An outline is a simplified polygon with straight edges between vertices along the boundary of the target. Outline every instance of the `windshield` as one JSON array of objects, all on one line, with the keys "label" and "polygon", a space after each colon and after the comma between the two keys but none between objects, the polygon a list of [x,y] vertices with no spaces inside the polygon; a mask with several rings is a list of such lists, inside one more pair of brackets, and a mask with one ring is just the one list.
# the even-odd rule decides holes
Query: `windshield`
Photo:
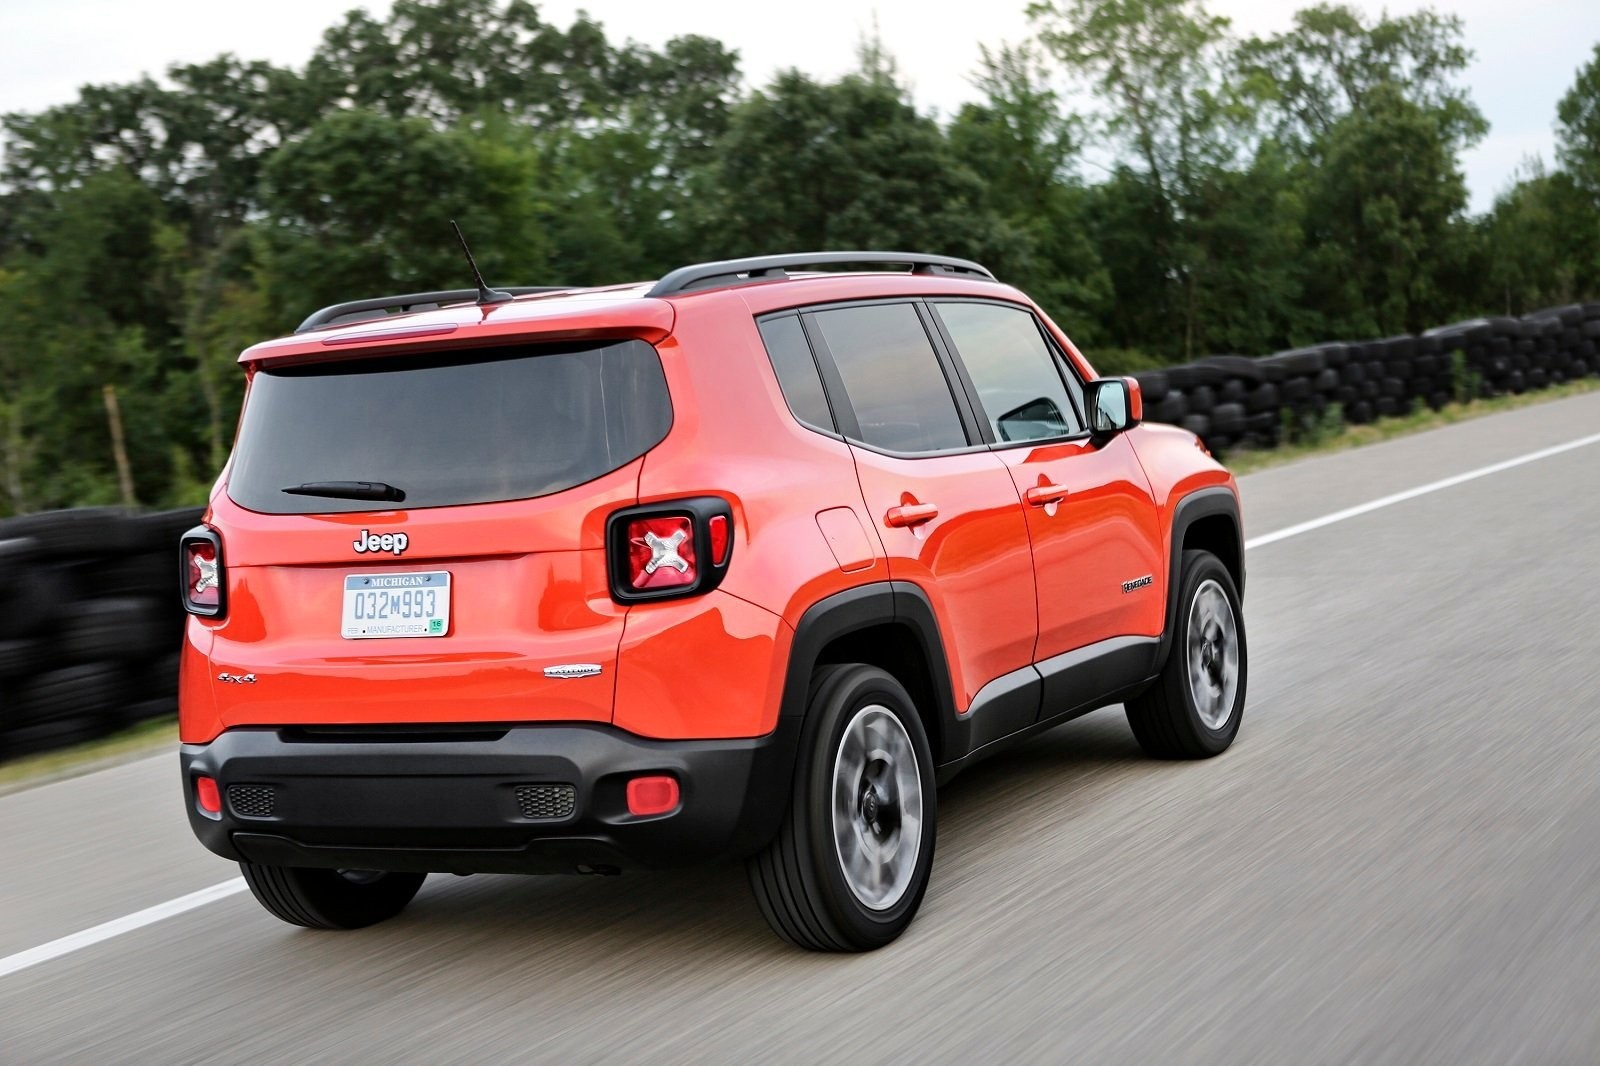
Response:
[{"label": "windshield", "polygon": [[[308,514],[457,505],[524,499],[562,491],[620,468],[661,442],[670,427],[673,412],[658,355],[648,343],[631,340],[583,347],[526,346],[323,363],[262,370],[253,379],[234,454],[227,492],[237,504],[259,512]],[[383,488],[352,493],[347,487],[358,482]],[[374,495],[390,488],[401,496]]]}]

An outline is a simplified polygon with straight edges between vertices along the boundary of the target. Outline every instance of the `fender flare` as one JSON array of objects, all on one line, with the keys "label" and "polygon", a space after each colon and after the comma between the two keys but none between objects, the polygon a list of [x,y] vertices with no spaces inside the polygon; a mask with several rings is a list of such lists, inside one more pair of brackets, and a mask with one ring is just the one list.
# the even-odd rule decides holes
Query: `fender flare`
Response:
[{"label": "fender flare", "polygon": [[1236,585],[1241,601],[1244,594],[1244,544],[1237,496],[1231,488],[1224,486],[1212,486],[1195,490],[1181,498],[1174,509],[1170,552],[1165,619],[1157,661],[1158,670],[1165,666],[1176,629],[1178,609],[1177,593],[1180,580],[1184,539],[1189,528],[1200,519],[1221,515],[1229,519],[1237,542],[1237,556],[1239,563]]},{"label": "fender flare", "polygon": [[852,588],[827,596],[806,610],[796,625],[786,670],[785,684],[779,712],[780,717],[804,717],[808,701],[810,679],[823,648],[838,638],[875,625],[894,624],[907,629],[922,651],[930,673],[934,691],[936,718],[941,724],[954,718],[955,710],[948,662],[931,602],[920,587],[905,581],[883,581]]}]

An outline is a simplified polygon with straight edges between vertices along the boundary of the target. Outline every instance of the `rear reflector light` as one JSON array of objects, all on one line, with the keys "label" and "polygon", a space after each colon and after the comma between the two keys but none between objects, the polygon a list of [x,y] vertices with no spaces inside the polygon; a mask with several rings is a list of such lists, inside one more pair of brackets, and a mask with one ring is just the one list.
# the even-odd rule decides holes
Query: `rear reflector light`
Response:
[{"label": "rear reflector light", "polygon": [[730,544],[730,524],[726,515],[713,515],[708,521],[710,560],[717,566],[725,565]]},{"label": "rear reflector light", "polygon": [[222,807],[217,783],[212,777],[200,776],[195,779],[195,788],[196,798],[201,810],[209,814],[220,814]]},{"label": "rear reflector light", "polygon": [[198,526],[184,534],[180,541],[180,561],[181,599],[186,610],[196,615],[215,617],[222,615],[225,608],[225,574],[220,537],[208,527]]},{"label": "rear reflector light", "polygon": [[632,778],[628,783],[626,791],[629,813],[634,816],[649,816],[667,813],[678,807],[680,799],[679,785],[675,778],[665,775],[652,775]]},{"label": "rear reflector light", "polygon": [[693,523],[688,516],[639,518],[628,522],[629,586],[635,590],[673,588],[693,585],[698,577]]}]

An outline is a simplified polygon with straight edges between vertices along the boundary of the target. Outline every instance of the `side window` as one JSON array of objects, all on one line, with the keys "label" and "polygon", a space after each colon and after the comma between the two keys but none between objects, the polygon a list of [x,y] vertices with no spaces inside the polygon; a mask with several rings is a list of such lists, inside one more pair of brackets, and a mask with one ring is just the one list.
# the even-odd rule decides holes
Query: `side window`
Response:
[{"label": "side window", "polygon": [[984,416],[989,422],[998,442],[1015,442],[1057,438],[1080,432],[1083,427],[1063,375],[1072,373],[1062,368],[1030,312],[991,303],[936,303],[936,309],[978,393]]},{"label": "side window", "polygon": [[793,414],[802,424],[830,433],[836,432],[836,426],[826,399],[818,369],[798,318],[792,315],[784,318],[768,320],[759,324],[760,332],[785,398]]},{"label": "side window", "polygon": [[942,367],[913,304],[885,304],[832,309],[815,313],[814,318],[831,353],[860,428],[861,442],[892,452],[913,453],[962,448],[969,443]]}]

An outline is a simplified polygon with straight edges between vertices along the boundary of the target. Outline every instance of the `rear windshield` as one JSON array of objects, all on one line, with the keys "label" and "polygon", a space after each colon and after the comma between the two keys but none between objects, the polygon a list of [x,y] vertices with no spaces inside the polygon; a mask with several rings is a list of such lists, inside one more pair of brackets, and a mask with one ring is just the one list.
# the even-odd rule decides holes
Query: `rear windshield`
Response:
[{"label": "rear windshield", "polygon": [[[653,346],[631,339],[601,346],[555,348],[526,346],[293,366],[260,371],[254,376],[234,453],[227,493],[237,504],[259,512],[308,514],[420,508],[525,499],[562,491],[620,468],[661,442],[670,428],[672,412],[662,368]],[[354,482],[390,486],[404,494],[403,503],[288,493],[284,489]]]}]

